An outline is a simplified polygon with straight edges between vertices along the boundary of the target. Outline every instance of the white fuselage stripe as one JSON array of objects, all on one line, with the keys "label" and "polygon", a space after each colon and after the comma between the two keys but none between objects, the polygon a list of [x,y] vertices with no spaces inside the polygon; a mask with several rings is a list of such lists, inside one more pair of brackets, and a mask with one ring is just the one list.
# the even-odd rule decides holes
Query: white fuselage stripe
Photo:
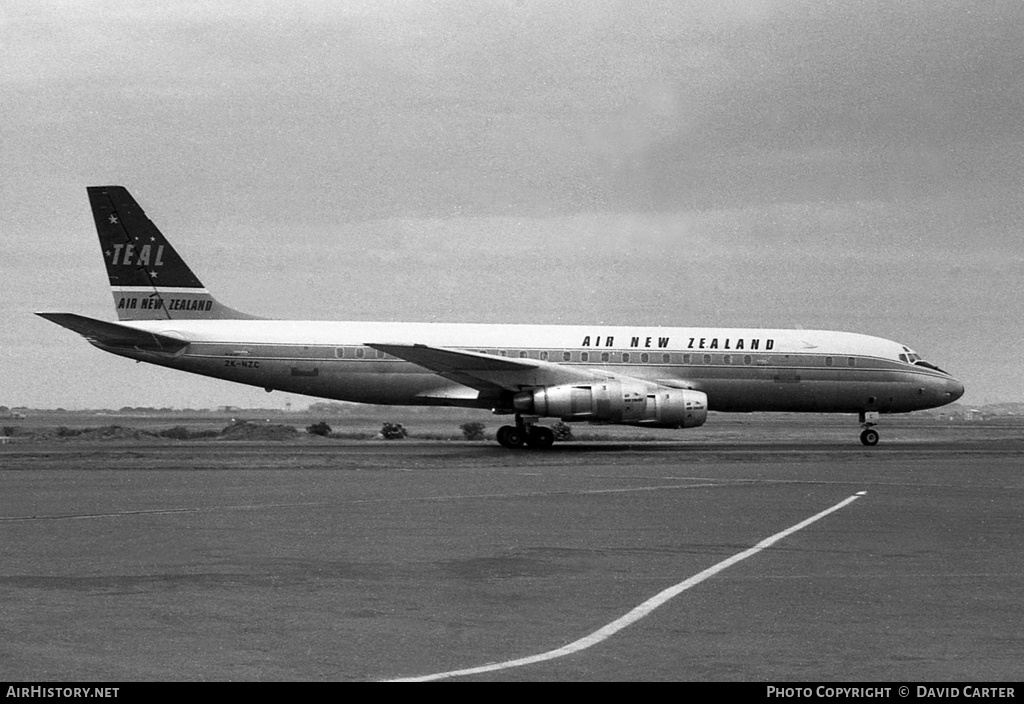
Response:
[{"label": "white fuselage stripe", "polygon": [[585,637],[560,648],[532,656],[470,668],[388,681],[413,682],[434,681],[458,676],[478,674],[528,665],[555,659],[579,652],[605,640],[619,631],[640,620],[674,597],[720,572],[754,555],[786,537],[806,527],[855,501],[867,492],[858,492],[835,505],[785,530],[768,537],[750,548],[716,564],[709,568],[659,593],[636,607],[621,617]]},{"label": "white fuselage stripe", "polygon": [[111,286],[111,291],[118,293],[149,293],[156,292],[160,293],[203,294],[209,294],[208,289],[200,287],[168,287],[156,285],[158,286]]}]

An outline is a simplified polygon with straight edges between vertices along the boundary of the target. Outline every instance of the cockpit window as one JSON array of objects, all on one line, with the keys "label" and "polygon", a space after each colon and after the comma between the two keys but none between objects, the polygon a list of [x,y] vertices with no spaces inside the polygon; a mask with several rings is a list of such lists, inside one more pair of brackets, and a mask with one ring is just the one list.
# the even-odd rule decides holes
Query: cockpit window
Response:
[{"label": "cockpit window", "polygon": [[913,364],[922,359],[922,357],[918,354],[912,350],[904,346],[903,349],[904,353],[899,354],[899,359],[902,361]]},{"label": "cockpit window", "polygon": [[902,348],[905,352],[898,355],[900,360],[911,364],[933,370],[948,375],[948,373],[940,368],[926,361],[918,354],[905,346]]}]

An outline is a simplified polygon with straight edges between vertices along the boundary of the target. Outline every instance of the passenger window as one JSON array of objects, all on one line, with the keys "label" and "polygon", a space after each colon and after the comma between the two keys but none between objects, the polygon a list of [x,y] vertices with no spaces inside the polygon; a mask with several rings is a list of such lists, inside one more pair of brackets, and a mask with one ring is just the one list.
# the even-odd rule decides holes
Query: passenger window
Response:
[{"label": "passenger window", "polygon": [[522,358],[527,358],[528,356],[528,352],[526,351],[520,351],[519,353],[519,357]]},{"label": "passenger window", "polygon": [[364,358],[365,354],[365,349],[361,347],[360,348],[356,348],[355,353],[356,358],[360,359]]},{"label": "passenger window", "polygon": [[549,360],[548,359],[549,355],[548,351],[541,351],[540,354],[540,360],[545,361]]},{"label": "passenger window", "polygon": [[642,353],[641,356],[641,362],[644,363],[648,363],[650,359],[649,354],[647,353]]},{"label": "passenger window", "polygon": [[689,354],[684,354],[683,357],[683,363],[686,364],[690,364],[691,362],[691,355]]},{"label": "passenger window", "polygon": [[563,362],[567,362],[571,361],[572,357],[572,353],[567,351],[563,352]]},{"label": "passenger window", "polygon": [[582,352],[581,355],[581,361],[584,362],[588,362],[589,360],[589,352]]},{"label": "passenger window", "polygon": [[712,358],[710,354],[704,354],[703,357],[703,363],[706,364],[711,364],[712,360]]},{"label": "passenger window", "polygon": [[671,362],[671,356],[668,354],[664,354],[663,353],[662,358],[663,363],[667,364]]},{"label": "passenger window", "polygon": [[854,357],[848,357],[848,366],[850,367],[854,367],[856,366],[856,362]]},{"label": "passenger window", "polygon": [[829,367],[833,366],[833,358],[834,357],[828,356],[826,357],[825,358],[825,365]]},{"label": "passenger window", "polygon": [[339,348],[335,348],[335,354],[336,358],[340,358],[338,359],[344,358],[345,354],[344,353],[344,348],[340,347]]},{"label": "passenger window", "polygon": [[608,352],[605,352],[601,353],[601,361],[604,362],[609,362],[610,358],[610,357]]},{"label": "passenger window", "polygon": [[626,352],[622,353],[622,362],[627,363],[631,362],[630,361],[631,357],[630,353]]},{"label": "passenger window", "polygon": [[723,363],[726,364],[731,364],[731,355],[724,355],[723,358]]},{"label": "passenger window", "polygon": [[744,358],[744,365],[748,365],[752,364],[752,356],[750,355],[745,355]]}]

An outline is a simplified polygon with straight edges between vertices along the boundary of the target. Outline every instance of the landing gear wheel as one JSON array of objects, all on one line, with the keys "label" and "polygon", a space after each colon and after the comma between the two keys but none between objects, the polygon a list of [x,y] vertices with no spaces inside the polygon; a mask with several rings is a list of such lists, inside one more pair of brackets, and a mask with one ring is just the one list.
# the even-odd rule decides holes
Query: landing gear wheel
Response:
[{"label": "landing gear wheel", "polygon": [[863,445],[868,446],[874,446],[878,444],[879,440],[879,435],[877,431],[869,428],[864,430],[860,435],[860,439]]},{"label": "landing gear wheel", "polygon": [[526,441],[529,448],[536,449],[549,449],[553,444],[555,439],[554,432],[549,428],[541,426],[534,426],[529,429]]},{"label": "landing gear wheel", "polygon": [[518,448],[522,446],[526,440],[524,433],[515,426],[501,426],[496,433],[496,438],[500,445],[507,448],[512,449]]}]

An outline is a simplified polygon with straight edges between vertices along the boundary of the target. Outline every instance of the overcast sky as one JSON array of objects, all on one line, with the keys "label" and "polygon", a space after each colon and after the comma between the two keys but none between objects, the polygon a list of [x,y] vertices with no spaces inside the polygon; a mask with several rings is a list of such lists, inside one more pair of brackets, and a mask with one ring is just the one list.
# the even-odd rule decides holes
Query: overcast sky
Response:
[{"label": "overcast sky", "polygon": [[46,309],[116,320],[86,196],[86,185],[124,184],[218,298],[232,307],[267,316],[312,319],[821,328],[862,332],[904,342],[966,383],[966,403],[1024,400],[1024,80],[1024,2],[729,0],[644,2],[465,1],[275,2],[57,2],[6,0],[0,7],[0,269],[0,404],[74,408],[135,406],[304,405],[309,401],[139,364],[100,352],[76,335],[31,314]]}]

